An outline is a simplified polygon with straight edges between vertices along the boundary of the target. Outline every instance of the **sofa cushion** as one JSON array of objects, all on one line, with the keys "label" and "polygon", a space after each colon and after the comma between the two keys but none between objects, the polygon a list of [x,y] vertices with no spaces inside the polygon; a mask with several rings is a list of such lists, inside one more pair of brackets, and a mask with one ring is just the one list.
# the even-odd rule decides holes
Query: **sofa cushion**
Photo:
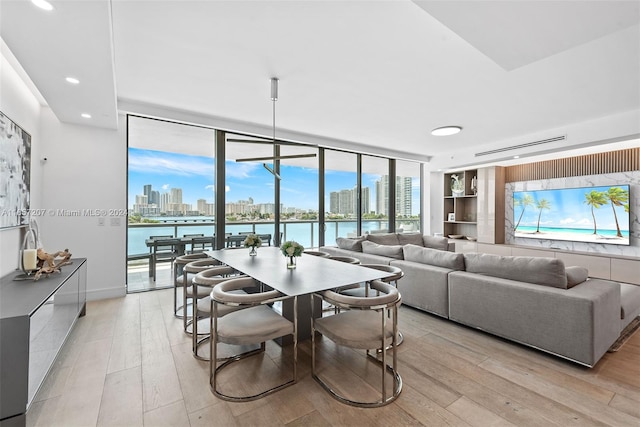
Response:
[{"label": "sofa cushion", "polygon": [[468,253],[464,255],[465,263],[465,267],[467,272],[502,278],[556,288],[567,289],[567,280],[564,263],[560,259],[544,257],[510,256],[501,256],[490,254]]},{"label": "sofa cushion", "polygon": [[588,278],[588,269],[583,267],[575,266],[570,266],[565,268],[566,275],[567,279],[567,288],[571,288],[581,283],[585,282]]},{"label": "sofa cushion", "polygon": [[369,234],[365,237],[368,241],[376,243],[380,245],[398,245],[400,244],[396,233],[377,233],[375,234]]},{"label": "sofa cushion", "polygon": [[362,249],[364,253],[379,255],[397,259],[403,259],[403,246],[399,245],[383,245],[368,241],[362,241]]},{"label": "sofa cushion", "polygon": [[640,286],[629,284],[624,283],[620,283],[621,299],[621,319],[629,319],[633,317],[637,316],[640,311]]},{"label": "sofa cushion", "polygon": [[424,246],[422,233],[398,233],[397,236],[398,240],[401,245],[411,244],[419,246]]},{"label": "sofa cushion", "polygon": [[361,243],[364,241],[364,237],[356,238],[349,238],[337,237],[336,242],[337,246],[342,249],[360,252],[362,252],[362,247]]},{"label": "sofa cushion", "polygon": [[455,253],[409,244],[403,247],[404,260],[425,264],[456,270],[464,270],[464,255],[461,253]]},{"label": "sofa cushion", "polygon": [[422,246],[429,248],[442,250],[447,252],[449,243],[448,239],[444,237],[440,237],[425,235],[421,237],[423,241]]}]

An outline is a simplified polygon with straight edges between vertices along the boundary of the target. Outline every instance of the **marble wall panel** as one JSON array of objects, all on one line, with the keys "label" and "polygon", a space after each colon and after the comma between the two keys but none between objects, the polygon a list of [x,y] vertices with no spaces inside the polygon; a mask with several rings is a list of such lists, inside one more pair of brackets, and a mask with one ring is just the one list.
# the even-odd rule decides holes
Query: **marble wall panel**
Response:
[{"label": "marble wall panel", "polygon": [[[513,245],[526,246],[558,250],[574,251],[601,254],[636,257],[640,259],[640,170],[608,174],[583,176],[508,183],[505,186],[505,243]],[[626,185],[630,185],[630,245],[616,245],[600,243],[574,242],[568,241],[520,238],[514,236],[513,199],[513,192],[523,191],[613,185]]]}]

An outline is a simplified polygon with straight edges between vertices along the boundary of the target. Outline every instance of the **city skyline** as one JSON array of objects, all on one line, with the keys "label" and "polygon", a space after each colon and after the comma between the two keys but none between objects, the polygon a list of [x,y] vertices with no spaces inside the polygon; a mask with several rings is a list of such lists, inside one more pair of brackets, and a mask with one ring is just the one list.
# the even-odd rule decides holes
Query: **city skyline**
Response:
[{"label": "city skyline", "polygon": [[[193,210],[197,209],[198,199],[204,199],[208,203],[213,203],[215,199],[214,172],[213,157],[195,156],[151,150],[129,148],[129,158],[128,205],[131,209],[136,202],[136,197],[144,194],[146,185],[151,185],[152,190],[161,193],[171,192],[171,188],[182,189],[182,203],[191,205]],[[258,204],[273,203],[273,175],[258,163],[239,163],[229,160],[225,162],[226,172],[226,202],[230,203],[251,198]],[[285,209],[296,208],[302,210],[318,210],[318,169],[281,165],[281,204]],[[343,171],[325,170],[325,210],[329,212],[330,202],[330,193],[355,187],[356,183],[355,171]],[[363,187],[370,187],[370,199],[374,204],[376,200],[376,181],[381,180],[381,175],[362,174]],[[419,200],[419,178],[411,178],[411,192],[413,200]],[[417,215],[419,203],[413,203],[413,215]],[[369,211],[376,211],[376,206],[369,206]]]}]

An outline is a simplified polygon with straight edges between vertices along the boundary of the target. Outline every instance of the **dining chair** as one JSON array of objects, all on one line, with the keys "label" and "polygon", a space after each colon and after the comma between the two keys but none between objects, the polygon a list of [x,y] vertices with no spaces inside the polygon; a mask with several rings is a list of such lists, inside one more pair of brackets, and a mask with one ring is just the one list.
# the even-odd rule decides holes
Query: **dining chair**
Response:
[{"label": "dining chair", "polygon": [[[392,402],[400,395],[402,388],[402,380],[397,370],[397,319],[398,308],[401,302],[401,296],[396,288],[380,280],[374,280],[369,286],[380,294],[375,296],[359,297],[345,295],[331,290],[313,294],[313,298],[319,298],[341,308],[340,312],[331,316],[314,318],[312,322],[312,376],[329,394],[340,402],[354,406],[367,408],[384,406]],[[381,367],[381,379],[380,388],[376,393],[380,396],[375,401],[355,396],[370,390],[367,385],[352,381],[348,384],[331,385],[330,381],[322,377],[317,367],[316,332],[338,345],[358,350],[365,350],[365,361],[370,361]],[[392,365],[387,364],[387,351],[376,351],[388,347],[392,353]],[[393,382],[390,394],[387,389],[387,373],[391,374]]]},{"label": "dining chair", "polygon": [[[211,336],[210,343],[210,386],[213,393],[218,397],[225,400],[239,402],[255,400],[297,383],[297,296],[288,297],[275,290],[264,290],[259,282],[249,276],[225,281],[215,286],[211,294],[212,301],[210,323]],[[266,357],[266,341],[287,336],[292,335],[293,345],[292,378],[288,378],[283,382],[279,379],[278,384],[259,391],[240,394],[221,390],[218,379],[222,371],[244,359],[261,354]],[[246,351],[228,358],[217,367],[217,343],[245,346],[260,344],[259,348]],[[275,302],[284,300],[293,297],[293,321],[287,320],[270,307]],[[239,380],[237,374],[223,382],[233,389],[249,389],[255,387],[255,373],[251,370],[252,375],[247,377],[247,381],[237,385]],[[220,316],[225,305],[245,309]],[[241,289],[253,290],[244,295],[233,292]],[[263,371],[260,377],[263,381],[268,373]]]},{"label": "dining chair", "polygon": [[[208,258],[207,254],[201,253],[189,254],[180,256],[175,259],[173,269],[174,297],[174,315],[179,318],[183,318],[182,310],[183,306],[178,304],[178,288],[182,288],[184,284],[183,270],[185,265],[191,262]],[[191,277],[185,278],[190,286],[193,273]],[[184,305],[184,298],[182,302]]]},{"label": "dining chair", "polygon": [[214,250],[214,242],[215,236],[197,236],[192,238],[192,248],[191,253],[199,253],[203,252],[207,250]]},{"label": "dining chair", "polygon": [[206,297],[210,292],[212,288],[205,286],[193,286],[193,278],[199,273],[205,270],[222,265],[218,260],[208,257],[203,259],[190,262],[184,266],[182,278],[183,278],[183,329],[185,333],[192,334],[192,330],[193,316],[188,314],[187,309],[188,301],[192,302],[197,299]]},{"label": "dining chair", "polygon": [[[404,272],[399,267],[383,264],[360,264],[361,267],[370,268],[393,274],[392,275],[379,280],[394,286],[397,290],[398,286],[398,281],[404,276]],[[340,293],[351,296],[364,297],[368,296],[370,292],[377,293],[377,291],[370,289],[370,282],[366,282],[362,286],[354,287],[341,288]],[[401,345],[404,340],[403,334],[399,330],[396,345]]]},{"label": "dining chair", "polygon": [[151,264],[153,281],[155,282],[157,278],[157,264],[163,262],[173,262],[179,255],[177,248],[178,245],[181,244],[180,239],[175,238],[172,236],[150,236],[150,239],[153,240],[152,253],[152,260]]},{"label": "dining chair", "polygon": [[[404,275],[403,271],[399,267],[383,264],[360,264],[361,267],[370,268],[393,274],[390,276],[380,279],[382,281],[394,285],[397,289],[397,281],[401,279]],[[370,289],[367,282],[363,286],[343,288],[340,292],[346,295],[363,297],[367,296]]]},{"label": "dining chair", "polygon": [[[204,233],[197,233],[195,234],[185,234],[183,235],[183,239],[189,239],[191,240],[189,244],[190,245],[190,249],[185,251],[190,254],[195,253],[195,249],[193,239],[199,237],[204,237]],[[203,247],[203,250],[198,252],[201,252],[205,249]],[[186,245],[185,243],[185,247],[186,249]]]},{"label": "dining chair", "polygon": [[[192,321],[192,350],[194,357],[200,360],[208,361],[210,359],[203,356],[198,353],[198,348],[204,343],[210,339],[210,330],[203,331],[199,331],[199,321],[211,317],[211,292],[203,298],[195,298]],[[198,295],[196,287],[207,287],[210,291],[217,285],[232,278],[240,277],[235,269],[227,266],[216,266],[202,271],[196,274],[192,281],[193,295]],[[237,310],[241,309],[241,307],[226,305],[222,305],[217,313],[220,317]],[[237,293],[245,293],[242,289]],[[199,335],[205,335],[200,339]]]},{"label": "dining chair", "polygon": [[337,256],[331,255],[327,258],[329,259],[341,262],[343,262],[351,264],[360,264],[360,260],[358,258],[347,256]]},{"label": "dining chair", "polygon": [[316,256],[324,258],[328,258],[332,255],[330,253],[318,250],[306,250],[302,253],[314,256]]}]

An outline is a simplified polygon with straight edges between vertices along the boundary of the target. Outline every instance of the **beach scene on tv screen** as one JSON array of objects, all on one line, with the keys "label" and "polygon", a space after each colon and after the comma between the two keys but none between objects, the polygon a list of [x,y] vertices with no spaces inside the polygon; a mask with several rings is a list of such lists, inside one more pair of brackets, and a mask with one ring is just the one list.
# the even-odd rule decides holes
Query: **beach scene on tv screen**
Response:
[{"label": "beach scene on tv screen", "polygon": [[628,185],[572,188],[514,192],[514,225],[515,237],[586,242],[623,245],[629,245],[630,216],[629,212],[630,198]]}]

